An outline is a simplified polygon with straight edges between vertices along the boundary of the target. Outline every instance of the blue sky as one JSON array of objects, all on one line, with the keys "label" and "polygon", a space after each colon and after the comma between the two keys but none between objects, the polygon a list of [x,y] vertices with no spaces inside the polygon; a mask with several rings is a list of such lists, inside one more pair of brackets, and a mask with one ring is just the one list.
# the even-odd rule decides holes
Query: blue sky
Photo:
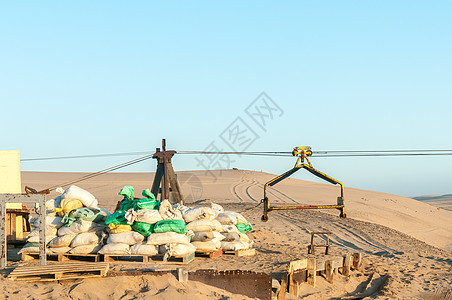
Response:
[{"label": "blue sky", "polygon": [[[153,151],[165,137],[169,148],[180,150],[204,150],[212,141],[225,151],[232,150],[221,138],[221,133],[239,117],[259,136],[248,147],[247,151],[290,151],[293,147],[307,145],[317,150],[451,149],[452,71],[452,5],[450,1],[425,2],[421,1],[289,1],[282,3],[267,1],[190,2],[112,1],[71,2],[53,1],[2,1],[0,7],[0,93],[2,116],[0,120],[1,150],[19,149],[23,158],[144,151]],[[350,186],[408,196],[451,193],[451,156],[416,158],[312,158],[313,165]],[[22,162],[22,170],[47,171],[98,171],[134,157],[35,162]],[[255,123],[244,110],[264,91],[283,112],[267,122],[265,131]],[[280,173],[293,166],[292,158],[264,158],[234,157],[234,167]],[[177,156],[174,161],[176,170],[200,169],[197,160],[186,156]],[[154,171],[155,160],[123,170],[128,171]],[[311,175],[300,172],[294,177],[316,181]]]}]

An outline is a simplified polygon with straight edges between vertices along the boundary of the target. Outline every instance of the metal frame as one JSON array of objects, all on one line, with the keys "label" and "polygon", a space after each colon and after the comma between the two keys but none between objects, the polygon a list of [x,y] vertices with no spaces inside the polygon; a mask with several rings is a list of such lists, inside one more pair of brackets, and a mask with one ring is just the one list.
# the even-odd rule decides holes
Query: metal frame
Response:
[{"label": "metal frame", "polygon": [[6,227],[7,229],[6,220],[6,203],[39,203],[39,227],[39,257],[40,265],[47,265],[46,248],[45,239],[46,235],[45,228],[45,218],[46,214],[45,199],[45,194],[0,194],[0,239],[1,243],[0,264],[0,268],[3,269],[7,266],[7,242]]},{"label": "metal frame", "polygon": [[[264,186],[264,197],[262,201],[264,205],[264,211],[261,220],[265,222],[268,221],[268,212],[275,210],[283,210],[306,209],[338,209],[340,212],[340,218],[346,218],[344,202],[344,188],[342,183],[312,167],[308,157],[312,155],[311,147],[295,147],[292,154],[298,158],[293,168],[286,172],[267,182]],[[307,170],[312,174],[330,183],[340,185],[340,197],[337,197],[337,205],[317,205],[295,206],[271,206],[267,194],[267,186],[273,186],[288,177],[302,168]],[[304,163],[305,159],[307,163]]]}]

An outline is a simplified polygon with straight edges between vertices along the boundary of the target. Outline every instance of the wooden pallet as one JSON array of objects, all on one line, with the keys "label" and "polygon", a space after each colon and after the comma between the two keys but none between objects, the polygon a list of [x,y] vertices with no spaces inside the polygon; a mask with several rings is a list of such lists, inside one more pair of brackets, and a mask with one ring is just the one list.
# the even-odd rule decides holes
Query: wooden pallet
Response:
[{"label": "wooden pallet", "polygon": [[256,252],[254,248],[249,248],[251,249],[241,249],[233,251],[231,250],[227,251],[223,251],[223,254],[228,255],[234,255],[239,257],[244,256],[252,256],[256,255]]},{"label": "wooden pallet", "polygon": [[[124,262],[137,262],[148,263],[152,261],[164,261],[164,255],[113,255],[103,254],[103,261],[108,262],[115,262],[119,261]],[[196,253],[192,253],[184,256],[172,256],[168,258],[167,262],[177,262],[187,264],[194,260],[195,254]]]},{"label": "wooden pallet", "polygon": [[219,257],[223,255],[223,250],[221,248],[216,251],[212,252],[201,252],[196,251],[196,257],[207,257],[211,259],[213,259]]},{"label": "wooden pallet", "polygon": [[14,280],[43,281],[51,281],[60,280],[75,279],[106,276],[109,268],[109,264],[105,262],[87,262],[85,263],[78,263],[56,264],[41,266],[24,266],[15,268],[8,276],[9,279]]},{"label": "wooden pallet", "polygon": [[[96,262],[101,261],[100,259],[100,255],[98,254],[75,254],[63,253],[59,254],[49,253],[47,255],[47,259],[49,260],[61,262],[68,261],[89,261]],[[39,254],[29,253],[27,254],[23,253],[21,254],[22,260],[23,261],[27,261],[37,259],[39,259]]]}]

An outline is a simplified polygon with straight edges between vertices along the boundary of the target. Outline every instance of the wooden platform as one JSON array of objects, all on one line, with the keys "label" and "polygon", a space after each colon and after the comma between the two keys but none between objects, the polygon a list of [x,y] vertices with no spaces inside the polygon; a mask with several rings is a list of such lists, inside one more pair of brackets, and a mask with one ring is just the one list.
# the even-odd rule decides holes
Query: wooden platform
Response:
[{"label": "wooden platform", "polygon": [[[74,254],[64,253],[60,254],[48,253],[47,255],[47,259],[51,261],[56,261],[60,262],[69,261],[88,261],[97,262],[101,261],[100,256],[99,254]],[[31,253],[29,254],[21,253],[22,261],[28,261],[36,259],[39,259],[39,254],[35,254]]]},{"label": "wooden platform", "polygon": [[223,254],[226,255],[234,255],[238,257],[245,256],[252,256],[256,255],[256,252],[254,248],[249,248],[251,249],[241,249],[233,251],[223,251]]},{"label": "wooden platform", "polygon": [[[153,261],[159,261],[164,262],[164,255],[115,255],[103,254],[103,261],[108,262],[119,262],[117,261],[126,262],[138,262],[147,263]],[[168,258],[167,262],[176,262],[184,264],[187,264],[194,260],[195,252],[185,256],[172,256]]]},{"label": "wooden platform", "polygon": [[218,258],[216,257],[221,257],[223,255],[223,251],[221,248],[216,251],[212,252],[200,252],[196,251],[195,253],[197,258],[198,257],[207,257],[211,259]]},{"label": "wooden platform", "polygon": [[9,275],[8,278],[12,280],[44,281],[51,281],[60,280],[75,279],[106,276],[109,268],[109,264],[105,262],[88,262],[84,263],[53,264],[44,266],[24,266],[15,268]]}]

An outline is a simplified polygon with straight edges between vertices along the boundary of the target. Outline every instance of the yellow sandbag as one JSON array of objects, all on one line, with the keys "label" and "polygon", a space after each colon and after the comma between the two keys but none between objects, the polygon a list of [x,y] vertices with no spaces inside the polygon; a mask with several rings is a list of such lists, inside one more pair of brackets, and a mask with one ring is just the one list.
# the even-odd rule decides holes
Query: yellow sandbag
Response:
[{"label": "yellow sandbag", "polygon": [[59,208],[52,209],[54,210],[58,215],[62,217],[69,214],[72,210],[84,207],[81,201],[77,199],[65,198],[66,199],[62,199],[60,204]]},{"label": "yellow sandbag", "polygon": [[132,231],[132,227],[130,225],[126,225],[118,224],[120,225],[115,225],[112,223],[110,223],[107,228],[107,231],[111,234],[120,233],[125,232]]}]

